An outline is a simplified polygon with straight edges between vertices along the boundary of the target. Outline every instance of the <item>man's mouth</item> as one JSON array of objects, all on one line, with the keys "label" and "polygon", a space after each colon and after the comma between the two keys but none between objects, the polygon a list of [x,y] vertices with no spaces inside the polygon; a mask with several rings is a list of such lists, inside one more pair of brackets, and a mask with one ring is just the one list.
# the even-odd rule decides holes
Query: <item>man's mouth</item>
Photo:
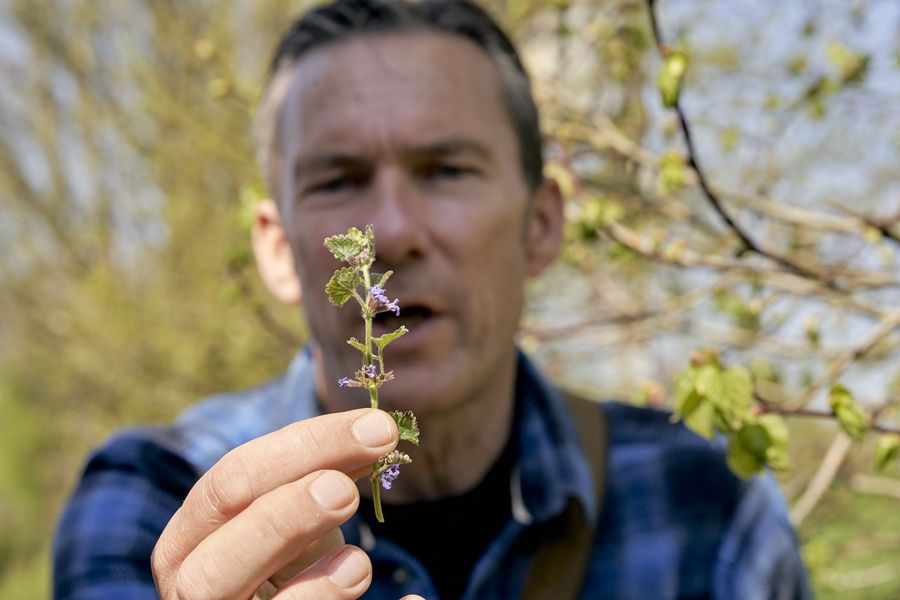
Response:
[{"label": "man's mouth", "polygon": [[434,311],[423,305],[418,305],[404,306],[401,302],[400,309],[400,316],[396,316],[393,312],[387,311],[379,313],[374,317],[373,324],[373,329],[376,336],[391,332],[404,325],[411,331],[418,325],[421,325],[434,316]]}]

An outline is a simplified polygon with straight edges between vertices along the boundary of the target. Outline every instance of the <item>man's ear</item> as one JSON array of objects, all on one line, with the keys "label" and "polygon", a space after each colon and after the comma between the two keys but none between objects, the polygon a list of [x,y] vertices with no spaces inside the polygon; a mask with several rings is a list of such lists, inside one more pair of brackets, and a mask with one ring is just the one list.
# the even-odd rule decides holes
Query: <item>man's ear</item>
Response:
[{"label": "man's ear", "polygon": [[259,272],[264,283],[270,292],[279,300],[288,304],[298,304],[301,298],[301,287],[295,268],[292,252],[280,219],[276,203],[270,199],[264,199],[256,205],[251,235],[252,246]]},{"label": "man's ear", "polygon": [[555,260],[559,252],[563,232],[564,218],[564,201],[556,180],[544,178],[532,197],[527,217],[528,221],[526,230],[527,240],[527,271],[530,276],[536,276]]}]

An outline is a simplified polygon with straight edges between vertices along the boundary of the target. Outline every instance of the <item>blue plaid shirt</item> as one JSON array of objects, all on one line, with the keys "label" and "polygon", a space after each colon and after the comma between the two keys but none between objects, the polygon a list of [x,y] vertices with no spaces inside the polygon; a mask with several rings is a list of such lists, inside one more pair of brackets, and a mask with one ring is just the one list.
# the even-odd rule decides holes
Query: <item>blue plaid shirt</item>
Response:
[{"label": "blue plaid shirt", "polygon": [[[606,490],[581,598],[664,599],[676,598],[779,599],[810,597],[804,569],[777,485],[770,476],[741,481],[728,472],[720,449],[682,427],[670,424],[665,412],[604,403],[610,436]],[[321,414],[314,394],[312,361],[309,350],[299,353],[284,376],[255,390],[214,397],[189,408],[171,427],[130,429],[113,437],[90,457],[82,478],[62,516],[54,546],[54,597],[62,598],[127,600],[157,598],[148,560],[158,536],[198,477],[232,448],[293,422]],[[523,356],[519,365],[519,391],[516,431],[520,453],[511,479],[512,517],[475,565],[464,598],[508,600],[520,596],[531,565],[533,545],[520,543],[530,531],[560,514],[573,497],[592,515],[596,509],[592,478],[572,421],[559,397]],[[365,599],[392,600],[415,592],[431,600],[439,598],[427,572],[415,558],[390,541],[377,539],[357,515],[343,527],[347,541],[364,547],[373,561],[374,579]]]}]

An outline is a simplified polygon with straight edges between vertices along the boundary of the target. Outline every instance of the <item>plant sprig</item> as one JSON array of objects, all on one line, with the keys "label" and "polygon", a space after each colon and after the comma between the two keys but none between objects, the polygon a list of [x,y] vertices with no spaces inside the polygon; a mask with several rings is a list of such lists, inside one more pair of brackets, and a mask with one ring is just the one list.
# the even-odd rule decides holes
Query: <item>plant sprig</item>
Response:
[{"label": "plant sprig", "polygon": [[[326,285],[325,290],[331,302],[340,308],[353,297],[359,305],[364,323],[364,341],[352,337],[346,342],[362,353],[362,364],[352,378],[342,377],[338,382],[341,387],[364,388],[368,390],[372,409],[379,407],[378,392],[383,384],[394,379],[393,371],[385,371],[384,350],[390,343],[409,332],[405,326],[377,337],[373,336],[373,319],[378,313],[390,311],[399,316],[399,299],[389,300],[384,287],[393,272],[377,273],[370,271],[375,259],[373,225],[367,225],[364,233],[352,226],[346,233],[327,237],[323,242],[336,259],[348,265],[337,269]],[[399,474],[400,465],[412,463],[411,458],[406,453],[396,450],[380,458],[373,465],[370,477],[376,518],[380,522],[384,522],[381,505],[380,486],[389,489]],[[411,411],[389,411],[398,426],[400,440],[418,445],[419,432],[416,418]]]}]

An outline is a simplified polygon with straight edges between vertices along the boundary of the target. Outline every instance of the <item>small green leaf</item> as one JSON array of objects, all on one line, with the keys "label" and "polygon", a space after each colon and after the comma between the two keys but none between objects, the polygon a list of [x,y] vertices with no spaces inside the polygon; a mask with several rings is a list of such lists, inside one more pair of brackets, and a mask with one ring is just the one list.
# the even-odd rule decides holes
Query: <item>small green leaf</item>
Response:
[{"label": "small green leaf", "polygon": [[721,403],[725,392],[720,368],[716,365],[707,364],[701,367],[698,372],[695,387],[697,393],[717,404]]},{"label": "small green leaf", "polygon": [[666,56],[662,67],[659,72],[657,82],[663,104],[667,108],[674,108],[678,101],[681,89],[682,81],[687,69],[687,57],[684,52],[678,51],[670,51]]},{"label": "small green leaf", "polygon": [[856,440],[861,440],[869,426],[868,419],[862,409],[855,400],[849,390],[840,384],[836,384],[832,388],[829,395],[829,404],[837,419],[840,426],[845,433]]},{"label": "small green leaf", "polygon": [[378,273],[370,273],[370,277],[371,285],[373,286],[377,285],[383,288],[388,280],[393,274],[393,271],[388,271],[382,274]]},{"label": "small green leaf", "polygon": [[342,306],[352,296],[353,292],[360,283],[360,278],[356,270],[351,267],[344,267],[336,271],[326,285],[325,290],[331,302],[338,306]]},{"label": "small green leaf", "polygon": [[409,332],[405,326],[402,326],[393,332],[384,334],[373,339],[374,342],[380,353],[388,344]]},{"label": "small green leaf", "polygon": [[764,414],[758,417],[758,422],[766,431],[774,446],[775,445],[786,446],[789,440],[789,431],[785,422],[781,416],[774,414]]},{"label": "small green leaf", "polygon": [[392,411],[388,414],[394,419],[398,426],[400,440],[410,442],[416,445],[419,443],[419,430],[416,417],[411,411]]},{"label": "small green leaf", "polygon": [[715,408],[712,403],[708,401],[704,401],[689,415],[684,418],[684,422],[687,427],[699,435],[708,439],[712,439],[714,432],[715,412]]},{"label": "small green leaf", "polygon": [[870,58],[867,54],[860,52],[854,50],[839,40],[833,40],[827,45],[826,52],[828,57],[837,68],[840,74],[842,81],[846,83],[859,83],[864,77],[869,66]]},{"label": "small green leaf", "polygon": [[697,374],[697,369],[691,366],[687,368],[679,374],[675,382],[674,396],[674,420],[688,415],[699,406],[700,399],[695,390]]},{"label": "small green leaf", "polygon": [[862,409],[857,404],[850,404],[838,407],[835,411],[839,423],[841,427],[848,435],[857,440],[861,440],[868,429],[868,421]]},{"label": "small green leaf", "polygon": [[374,261],[374,242],[373,242],[371,226],[367,226],[365,234],[355,227],[351,227],[346,234],[340,234],[328,237],[324,240],[324,244],[335,257],[338,261],[347,262],[360,256],[364,251],[368,251],[369,257],[369,262]]},{"label": "small green leaf", "polygon": [[347,343],[361,352],[366,353],[367,349],[364,344],[358,341],[355,337],[351,337],[347,342]]},{"label": "small green leaf", "polygon": [[758,456],[755,452],[745,446],[739,434],[734,434],[730,436],[727,453],[727,462],[729,467],[734,473],[743,478],[749,478],[762,470],[765,465],[765,461]]},{"label": "small green leaf", "polygon": [[741,429],[742,425],[752,419],[751,405],[753,394],[752,378],[748,370],[741,366],[734,366],[720,372],[720,378],[722,391],[717,403],[719,415],[726,425],[726,429],[735,430]]},{"label": "small green leaf", "polygon": [[676,150],[667,150],[660,159],[657,180],[657,192],[661,195],[667,195],[676,192],[685,186],[687,173],[685,159],[683,155]]},{"label": "small green leaf", "polygon": [[877,470],[882,471],[892,464],[900,454],[900,435],[893,433],[882,435],[878,440],[875,451],[875,459]]},{"label": "small green leaf", "polygon": [[765,427],[758,423],[750,423],[743,426],[740,431],[736,434],[742,446],[763,464],[765,464],[767,453],[772,444],[772,441]]}]

